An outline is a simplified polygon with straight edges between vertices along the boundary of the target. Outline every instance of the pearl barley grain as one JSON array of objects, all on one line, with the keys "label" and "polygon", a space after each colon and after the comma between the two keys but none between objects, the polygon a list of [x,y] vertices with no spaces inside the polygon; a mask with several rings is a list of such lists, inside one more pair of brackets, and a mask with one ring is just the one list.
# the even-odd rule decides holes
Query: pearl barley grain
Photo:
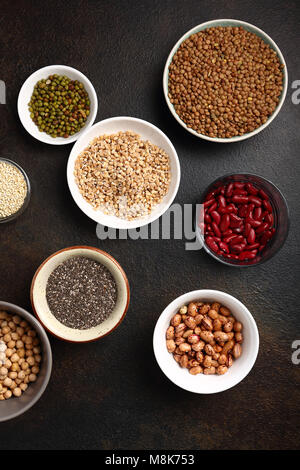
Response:
[{"label": "pearl barley grain", "polygon": [[24,203],[28,190],[26,181],[21,171],[12,164],[4,161],[0,161],[0,218],[6,218],[14,214],[21,208]]}]

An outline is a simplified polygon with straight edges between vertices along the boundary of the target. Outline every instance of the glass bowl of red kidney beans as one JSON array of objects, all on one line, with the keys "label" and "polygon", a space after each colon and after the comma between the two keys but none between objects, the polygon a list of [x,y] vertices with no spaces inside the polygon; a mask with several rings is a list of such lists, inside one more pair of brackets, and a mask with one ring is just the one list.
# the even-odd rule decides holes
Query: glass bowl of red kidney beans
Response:
[{"label": "glass bowl of red kidney beans", "polygon": [[203,205],[201,215],[197,214],[197,235],[207,252],[220,262],[232,266],[243,267],[257,265],[269,259],[276,254],[285,242],[289,228],[289,215],[286,200],[278,188],[271,182],[260,176],[252,174],[235,174],[225,176],[217,179],[207,188],[201,201]]}]

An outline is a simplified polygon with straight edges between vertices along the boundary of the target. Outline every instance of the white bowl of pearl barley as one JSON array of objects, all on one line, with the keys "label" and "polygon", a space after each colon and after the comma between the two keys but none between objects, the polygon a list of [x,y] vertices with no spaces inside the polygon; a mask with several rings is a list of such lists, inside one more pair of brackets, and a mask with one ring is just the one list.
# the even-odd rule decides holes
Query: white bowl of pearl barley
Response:
[{"label": "white bowl of pearl barley", "polygon": [[72,149],[69,158],[67,168],[67,178],[70,191],[75,202],[86,215],[101,225],[117,229],[133,229],[149,224],[165,213],[172,203],[177,193],[180,181],[180,167],[178,155],[173,145],[169,139],[159,128],[148,122],[137,118],[124,116],[109,118],[95,124],[80,137]]}]

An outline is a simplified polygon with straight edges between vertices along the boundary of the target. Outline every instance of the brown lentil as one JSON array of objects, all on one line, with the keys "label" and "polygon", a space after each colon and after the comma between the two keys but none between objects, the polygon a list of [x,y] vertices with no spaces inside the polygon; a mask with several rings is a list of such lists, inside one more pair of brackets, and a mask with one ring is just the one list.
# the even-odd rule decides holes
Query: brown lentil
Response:
[{"label": "brown lentil", "polygon": [[46,298],[51,312],[61,323],[70,328],[78,329],[82,330],[94,327],[103,322],[112,312],[117,300],[117,285],[110,271],[103,265],[89,258],[78,256],[74,256],[56,267],[49,277],[46,288]]},{"label": "brown lentil", "polygon": [[90,144],[77,158],[74,173],[76,182],[83,197],[93,208],[102,210],[105,214],[114,215],[129,220],[146,215],[151,212],[154,206],[159,204],[168,191],[170,180],[170,164],[169,157],[165,151],[148,141],[143,141],[138,134],[130,131],[109,135],[103,135],[93,140]]},{"label": "brown lentil", "polygon": [[26,181],[21,171],[12,164],[4,161],[0,161],[0,218],[6,218],[14,214],[23,206],[28,190]]},{"label": "brown lentil", "polygon": [[226,27],[209,28],[192,35],[183,42],[175,53],[169,68],[168,96],[181,120],[189,127],[197,132],[211,137],[228,138],[241,135],[253,131],[265,123],[278,104],[283,87],[283,67],[275,51],[259,37],[255,34],[246,30],[242,27]]}]

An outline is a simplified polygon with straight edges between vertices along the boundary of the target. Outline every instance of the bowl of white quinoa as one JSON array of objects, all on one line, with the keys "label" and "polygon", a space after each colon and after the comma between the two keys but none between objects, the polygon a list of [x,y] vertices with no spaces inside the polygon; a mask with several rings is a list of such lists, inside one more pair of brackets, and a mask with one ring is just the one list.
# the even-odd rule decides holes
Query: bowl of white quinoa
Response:
[{"label": "bowl of white quinoa", "polygon": [[27,207],[29,203],[31,192],[30,183],[27,175],[23,169],[16,163],[9,159],[0,157],[0,224],[12,221],[21,215]]},{"label": "bowl of white quinoa", "polygon": [[90,218],[102,225],[117,229],[133,229],[149,224],[161,216],[171,205],[177,193],[180,181],[180,166],[177,152],[168,137],[158,128],[149,122],[139,119],[125,116],[106,119],[94,125],[81,136],[73,147],[69,157],[67,169],[67,178],[70,191],[75,202],[82,211]]}]

